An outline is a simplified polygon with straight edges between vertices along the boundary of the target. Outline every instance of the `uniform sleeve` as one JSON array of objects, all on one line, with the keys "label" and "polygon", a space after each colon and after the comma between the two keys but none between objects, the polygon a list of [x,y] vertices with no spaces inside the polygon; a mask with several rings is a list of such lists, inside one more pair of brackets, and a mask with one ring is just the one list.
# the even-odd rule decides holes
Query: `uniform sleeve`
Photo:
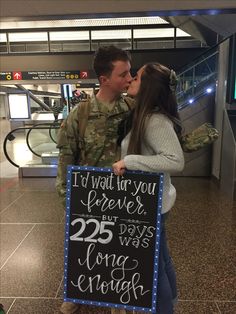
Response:
[{"label": "uniform sleeve", "polygon": [[144,154],[140,155],[127,155],[124,159],[125,164],[127,169],[132,170],[139,170],[153,172],[166,172],[173,173],[178,172],[183,170],[184,164],[184,157],[182,149],[172,123],[169,119],[164,116],[159,114],[151,117],[147,124],[147,128],[144,137],[144,142],[141,148],[144,150]]},{"label": "uniform sleeve", "polygon": [[66,119],[62,124],[57,136],[57,148],[59,149],[58,166],[56,182],[56,189],[64,204],[65,204],[66,189],[67,165],[74,165],[79,158],[79,140],[78,117],[78,111],[75,107],[70,113]]}]

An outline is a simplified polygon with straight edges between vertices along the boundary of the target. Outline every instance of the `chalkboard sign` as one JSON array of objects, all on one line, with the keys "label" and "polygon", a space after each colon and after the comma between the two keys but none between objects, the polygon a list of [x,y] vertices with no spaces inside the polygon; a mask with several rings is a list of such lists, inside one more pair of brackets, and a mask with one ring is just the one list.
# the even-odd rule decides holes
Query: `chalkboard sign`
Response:
[{"label": "chalkboard sign", "polygon": [[69,166],[67,176],[67,198],[64,277],[64,301],[99,306],[103,306],[156,313],[156,295],[158,287],[158,259],[162,195],[163,175],[140,172],[127,172],[122,176],[116,176],[111,169],[105,168]]}]

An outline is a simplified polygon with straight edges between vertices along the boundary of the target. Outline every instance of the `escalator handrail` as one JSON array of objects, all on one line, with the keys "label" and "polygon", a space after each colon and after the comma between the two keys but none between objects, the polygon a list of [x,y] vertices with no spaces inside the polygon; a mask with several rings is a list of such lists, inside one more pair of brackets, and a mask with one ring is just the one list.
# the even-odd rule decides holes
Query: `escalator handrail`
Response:
[{"label": "escalator handrail", "polygon": [[197,62],[192,64],[190,67],[186,68],[187,69],[181,72],[178,72],[178,77],[182,76],[185,73],[189,71],[197,66],[202,63],[206,61],[219,53],[220,52],[216,51],[214,52],[210,55],[208,56],[204,59],[202,59]]},{"label": "escalator handrail", "polygon": [[[177,69],[176,70],[177,76],[180,81],[181,76],[185,73],[196,67],[196,65],[198,65],[219,53],[219,49],[218,49],[221,44],[227,40],[233,37],[235,35],[230,35],[220,41],[215,45],[212,47],[211,47],[195,58],[189,63],[186,64]],[[178,104],[178,108],[180,109],[184,109],[182,107],[182,104]],[[218,72],[215,71],[211,73],[215,75]]]},{"label": "escalator handrail", "polygon": [[[195,64],[191,63],[190,66],[183,71],[177,75],[179,82],[184,74],[189,71],[193,69],[200,64],[204,62],[205,62],[213,57],[219,53],[220,52],[216,51],[209,55],[204,59],[198,60]],[[185,102],[181,101],[181,103],[178,102],[178,110],[180,110],[186,107],[187,105],[187,100],[183,101]],[[214,77],[216,73],[215,71],[212,71],[210,75],[210,76]],[[193,88],[195,89],[198,86],[196,86],[192,85],[194,86],[189,86],[188,90],[189,90]],[[178,97],[178,96],[183,92],[178,92],[178,94],[176,94],[177,99]],[[208,76],[207,80],[209,78]],[[203,81],[199,82],[202,83],[202,82]],[[187,92],[186,90],[185,92]]]},{"label": "escalator handrail", "polygon": [[[18,168],[21,167],[13,161],[10,157],[7,151],[6,144],[7,146],[7,142],[9,139],[10,135],[11,135],[15,132],[19,130],[29,130],[34,127],[30,126],[31,127],[19,127],[12,130],[6,135],[4,140],[3,143],[3,151],[6,158],[12,165]],[[27,142],[26,142],[29,149],[34,155],[38,155],[31,149],[30,145],[29,147]],[[51,125],[51,123],[45,123],[41,125]],[[48,127],[40,127],[40,129],[48,129]],[[27,133],[28,135],[28,132]]]},{"label": "escalator handrail", "polygon": [[[48,129],[49,131],[49,135],[53,142],[55,143],[54,139],[52,138],[50,130],[51,130],[53,125],[55,125],[55,130],[56,129],[60,127],[60,124],[56,125],[54,124],[56,123],[51,124],[53,123],[38,123],[40,124],[35,124],[35,125],[31,127],[27,133],[26,138],[26,142],[29,149],[32,153],[38,157],[41,157],[41,155],[40,155],[33,150],[29,142],[29,136],[32,130],[34,130],[38,128],[39,129]],[[48,125],[49,127],[50,128],[44,127],[46,128],[42,127],[44,125]]]},{"label": "escalator handrail", "polygon": [[28,127],[19,127],[15,129],[14,129],[8,133],[5,137],[5,138],[3,142],[3,151],[6,158],[11,164],[18,168],[21,167],[14,162],[13,161],[8,154],[6,147],[7,141],[9,140],[9,136],[11,135],[15,132],[19,130],[25,130],[30,128]]},{"label": "escalator handrail", "polygon": [[60,122],[55,122],[55,120],[51,125],[49,129],[49,135],[52,140],[56,145],[57,143],[54,139],[51,132],[53,128],[52,128],[55,124],[57,127],[58,123],[59,123],[59,126],[61,126],[61,123]]}]

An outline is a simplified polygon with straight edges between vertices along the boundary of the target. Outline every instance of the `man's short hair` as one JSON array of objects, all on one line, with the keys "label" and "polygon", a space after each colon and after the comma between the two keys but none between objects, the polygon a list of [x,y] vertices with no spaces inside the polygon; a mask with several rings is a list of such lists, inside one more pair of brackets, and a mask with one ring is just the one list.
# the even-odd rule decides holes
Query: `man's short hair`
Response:
[{"label": "man's short hair", "polygon": [[128,51],[123,50],[115,46],[111,45],[112,46],[103,46],[98,49],[95,54],[94,58],[94,62],[93,64],[94,70],[98,78],[102,75],[105,75],[110,76],[114,67],[113,62],[118,61],[122,61],[126,62],[127,61],[131,62],[131,57]]}]

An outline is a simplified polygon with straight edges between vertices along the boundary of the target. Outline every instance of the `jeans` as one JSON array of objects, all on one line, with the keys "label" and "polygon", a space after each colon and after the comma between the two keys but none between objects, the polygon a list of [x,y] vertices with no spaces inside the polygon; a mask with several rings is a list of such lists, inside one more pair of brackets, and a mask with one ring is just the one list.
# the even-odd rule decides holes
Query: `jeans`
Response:
[{"label": "jeans", "polygon": [[161,232],[160,239],[159,262],[158,276],[157,297],[157,314],[173,314],[173,300],[177,299],[176,275],[172,260],[169,254],[167,243],[165,227],[166,214],[161,216]]}]

